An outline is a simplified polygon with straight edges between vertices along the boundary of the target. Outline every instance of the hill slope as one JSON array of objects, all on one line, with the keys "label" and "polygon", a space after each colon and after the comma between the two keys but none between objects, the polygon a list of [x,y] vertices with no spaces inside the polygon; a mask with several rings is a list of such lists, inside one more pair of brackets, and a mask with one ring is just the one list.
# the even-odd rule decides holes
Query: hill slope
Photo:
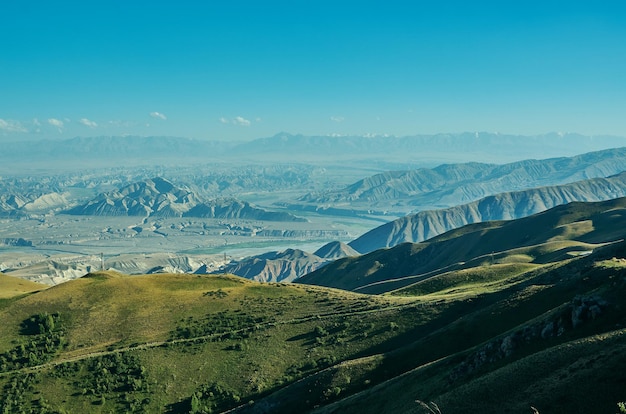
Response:
[{"label": "hill slope", "polygon": [[262,282],[290,282],[320,267],[327,262],[326,260],[316,255],[297,249],[288,249],[281,252],[273,251],[235,261],[229,263],[219,270],[220,273],[228,273],[249,279]]},{"label": "hill slope", "polygon": [[303,285],[258,283],[230,276],[170,275],[126,276],[110,272],[97,273],[14,300],[0,308],[0,408],[5,411],[65,412],[222,412],[231,409],[238,413],[349,412],[377,413],[420,412],[415,400],[436,401],[446,414],[463,413],[480,408],[484,413],[526,412],[531,404],[544,412],[610,412],[623,397],[624,371],[615,368],[626,362],[623,327],[626,322],[626,243],[599,248],[591,254],[487,280],[477,274],[463,280],[474,288],[460,291],[438,290],[415,297],[406,292],[380,297]]},{"label": "hill slope", "polygon": [[352,248],[363,253],[386,247],[391,247],[404,242],[419,242],[433,237],[446,231],[468,224],[494,220],[509,220],[523,217],[543,211],[556,206],[574,201],[599,201],[626,196],[626,172],[611,177],[590,179],[562,185],[542,187],[521,191],[497,194],[474,202],[445,209],[424,211],[403,217],[375,228],[349,243]]},{"label": "hill slope", "polygon": [[340,259],[298,280],[297,283],[313,284],[369,293],[386,292],[447,271],[478,266],[485,263],[500,262],[543,263],[561,260],[576,252],[588,251],[600,244],[626,238],[626,197],[597,203],[575,203],[559,206],[539,214],[517,220],[487,222],[469,225],[448,232],[420,244],[404,243],[389,249],[381,249],[360,257]]},{"label": "hill slope", "polygon": [[49,287],[46,285],[6,275],[0,272],[0,300],[9,298],[46,289]]}]

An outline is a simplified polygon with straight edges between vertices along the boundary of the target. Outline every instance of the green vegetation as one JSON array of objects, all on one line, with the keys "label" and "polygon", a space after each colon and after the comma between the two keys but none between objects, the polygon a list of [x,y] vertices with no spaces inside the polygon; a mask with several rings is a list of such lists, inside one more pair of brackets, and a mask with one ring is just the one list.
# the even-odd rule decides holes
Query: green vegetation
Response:
[{"label": "green vegetation", "polygon": [[[281,284],[260,284],[229,276],[159,275],[131,276],[102,272],[17,300],[1,312],[5,323],[0,328],[4,366],[0,386],[13,390],[0,398],[3,404],[12,407],[20,394],[20,408],[38,410],[42,404],[54,410],[101,412],[156,412],[166,408],[171,412],[216,412],[259,399],[298,380],[345,360],[364,354],[372,347],[389,348],[388,342],[409,328],[414,299],[370,297],[322,288]],[[323,390],[317,402],[333,400],[340,396],[337,384]],[[21,377],[36,374],[29,388],[18,387]],[[20,315],[38,308],[39,313],[20,319]]]},{"label": "green vegetation", "polygon": [[[0,413],[43,412],[125,412],[213,413],[231,410],[235,413],[350,412],[374,413],[417,412],[467,413],[530,412],[530,406],[541,412],[615,412],[618,401],[624,401],[625,372],[614,367],[626,366],[626,241],[595,247],[593,252],[573,256],[570,242],[552,239],[549,244],[513,249],[510,257],[503,254],[472,261],[472,267],[434,273],[384,295],[374,296],[303,284],[257,283],[227,275],[153,275],[129,276],[104,271],[42,291],[13,298],[0,309]],[[402,246],[403,257],[385,258],[385,254],[397,254],[393,249],[377,253],[378,265],[407,261],[420,247]],[[524,257],[550,256],[550,261],[530,263]],[[573,231],[560,228],[558,235]]]},{"label": "green vegetation", "polygon": [[0,309],[2,308],[3,302],[20,296],[38,291],[45,290],[49,286],[6,275],[0,272]]},{"label": "green vegetation", "polygon": [[[3,321],[0,330],[4,368],[0,376],[0,407],[6,412],[126,412],[215,413],[236,408],[236,413],[257,412],[399,412],[439,407],[444,414],[480,409],[496,413],[502,407],[536,407],[546,413],[557,403],[569,408],[581,403],[575,396],[570,404],[550,397],[561,395],[552,388],[541,391],[542,378],[572,387],[580,382],[593,392],[592,382],[602,384],[602,408],[621,400],[622,373],[606,367],[626,362],[620,341],[626,331],[614,330],[626,321],[626,259],[626,245],[606,246],[591,255],[543,266],[510,263],[447,273],[385,296],[370,296],[312,286],[285,284],[261,284],[230,276],[164,275],[128,276],[104,272],[21,298],[0,311]],[[508,388],[519,382],[535,390],[532,401]],[[516,395],[512,402],[486,395],[484,390],[499,389],[498,396]],[[416,400],[433,401],[422,407]],[[485,407],[485,399],[497,401]]]},{"label": "green vegetation", "polygon": [[13,349],[0,354],[0,373],[18,370],[25,367],[37,366],[50,360],[58,350],[62,348],[65,342],[65,334],[61,324],[61,319],[59,314],[50,314],[44,313],[30,317],[22,322],[20,328],[20,333],[24,336]]}]

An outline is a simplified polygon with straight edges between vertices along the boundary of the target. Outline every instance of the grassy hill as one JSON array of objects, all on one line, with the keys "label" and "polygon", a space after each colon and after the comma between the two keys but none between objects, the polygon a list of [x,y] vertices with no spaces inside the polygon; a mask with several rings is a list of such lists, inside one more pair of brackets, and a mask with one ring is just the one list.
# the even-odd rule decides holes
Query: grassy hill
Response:
[{"label": "grassy hill", "polygon": [[0,272],[0,305],[2,300],[46,289],[49,286],[38,283],[14,277],[6,275]]},{"label": "grassy hill", "polygon": [[381,293],[400,288],[452,270],[469,269],[486,264],[527,263],[538,265],[559,261],[577,254],[585,254],[597,247],[626,237],[626,197],[597,203],[573,203],[556,207],[545,212],[521,219],[508,221],[493,221],[464,226],[418,244],[404,243],[389,249],[381,249],[363,256],[340,259],[297,280],[297,283],[314,284],[368,293]]},{"label": "grassy hill", "polygon": [[[390,328],[390,321],[402,319],[414,300],[403,298],[378,298],[315,287],[280,284],[261,284],[233,276],[163,275],[129,276],[105,272],[92,274],[16,300],[0,309],[0,390],[0,407],[8,412],[19,412],[17,407],[74,412],[189,412],[194,394],[206,406],[213,404],[218,411],[254,400],[303,376],[364,353],[372,347],[388,348],[387,342],[405,330]],[[209,397],[210,391],[221,396]]]},{"label": "grassy hill", "polygon": [[[418,401],[435,402],[443,413],[529,413],[534,406],[542,413],[616,413],[618,401],[625,401],[626,364],[626,241],[617,241],[623,234],[624,199],[608,203],[571,204],[525,220],[481,224],[439,236],[439,248],[409,244],[376,252],[381,269],[410,264],[413,256],[433,248],[427,259],[442,261],[444,256],[469,264],[398,284],[390,282],[384,295],[369,295],[313,285],[281,283],[260,283],[229,275],[166,274],[130,276],[112,272],[98,272],[54,287],[0,301],[0,412],[77,413],[141,412],[190,413],[366,413],[431,412]],[[507,250],[479,255],[481,250],[499,247]],[[339,267],[334,278],[343,276]]]},{"label": "grassy hill", "polygon": [[[614,368],[626,362],[626,243],[621,243],[597,249],[594,253],[546,266],[488,269],[448,275],[447,283],[416,296],[410,287],[384,296],[370,296],[313,286],[286,284],[263,284],[231,276],[165,275],[126,276],[109,272],[96,273],[16,300],[0,309],[0,407],[8,413],[31,409],[39,412],[222,412],[230,409],[242,413],[343,412],[421,412],[416,400],[435,401],[445,413],[484,412],[528,412],[530,404],[548,412],[610,412],[622,399],[626,373]],[[569,395],[570,389],[587,391]]]}]

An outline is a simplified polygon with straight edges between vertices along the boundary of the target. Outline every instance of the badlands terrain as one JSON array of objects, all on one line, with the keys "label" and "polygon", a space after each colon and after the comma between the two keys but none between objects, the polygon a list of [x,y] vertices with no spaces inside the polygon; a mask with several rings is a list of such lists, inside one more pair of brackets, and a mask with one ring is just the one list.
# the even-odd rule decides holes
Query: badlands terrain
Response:
[{"label": "badlands terrain", "polygon": [[474,133],[408,137],[307,137],[282,134],[246,143],[230,144],[161,137],[103,137],[7,145],[0,157],[0,391],[2,413],[151,412],[186,413],[410,413],[614,413],[624,401],[626,351],[626,151],[620,138],[552,134],[534,137]]},{"label": "badlands terrain", "polygon": [[350,250],[340,248],[344,255],[363,253],[404,242],[418,242],[467,223],[523,217],[570,201],[598,201],[626,195],[623,172],[626,155],[620,138],[554,134],[530,137],[482,133],[405,137],[310,137],[282,134],[245,143],[210,142],[168,137],[100,137],[53,141],[7,143],[0,157],[0,272],[52,285],[78,277],[92,270],[109,269],[131,274],[167,272],[209,272],[226,270],[253,280],[292,281],[332,260],[314,253],[329,243],[350,244]]}]

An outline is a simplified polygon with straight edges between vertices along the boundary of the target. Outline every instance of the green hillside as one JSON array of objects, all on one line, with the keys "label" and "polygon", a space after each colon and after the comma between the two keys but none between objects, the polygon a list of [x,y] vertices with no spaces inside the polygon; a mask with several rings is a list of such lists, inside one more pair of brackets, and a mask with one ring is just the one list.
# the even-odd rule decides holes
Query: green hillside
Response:
[{"label": "green hillside", "polygon": [[371,348],[392,349],[391,341],[405,333],[412,323],[408,318],[414,307],[414,299],[371,297],[323,288],[282,284],[262,284],[231,276],[165,275],[128,276],[107,272],[93,274],[14,301],[0,310],[0,390],[0,407],[7,412],[18,412],[22,409],[80,412],[189,412],[193,394],[202,401],[200,405],[220,410],[247,403],[311,373],[370,352]]},{"label": "green hillside", "polygon": [[[617,402],[626,401],[626,334],[626,241],[605,242],[622,233],[623,199],[610,204],[572,204],[523,221],[491,223],[455,230],[426,245],[409,244],[373,253],[380,264],[409,265],[414,255],[433,249],[430,259],[452,255],[452,260],[470,264],[399,283],[388,283],[386,295],[369,295],[313,285],[281,283],[260,283],[228,275],[169,274],[129,276],[111,272],[98,272],[48,289],[4,300],[0,312],[0,413],[133,413],[391,413],[432,412],[419,402],[434,402],[443,413],[532,413],[531,406],[543,413],[617,413]],[[499,245],[508,249],[479,255],[482,243],[488,251]]]},{"label": "green hillside", "polygon": [[0,272],[0,307],[3,300],[9,299],[18,296],[42,290],[47,289],[47,285],[42,284],[6,275]]},{"label": "green hillside", "polygon": [[381,249],[365,255],[338,260],[299,279],[297,283],[313,284],[367,293],[382,293],[401,288],[449,271],[472,268],[494,263],[528,263],[539,265],[556,262],[580,254],[585,254],[600,246],[626,237],[626,197],[613,200],[593,203],[571,203],[522,219],[507,221],[494,221],[464,226],[418,244],[405,243],[389,249]]}]

